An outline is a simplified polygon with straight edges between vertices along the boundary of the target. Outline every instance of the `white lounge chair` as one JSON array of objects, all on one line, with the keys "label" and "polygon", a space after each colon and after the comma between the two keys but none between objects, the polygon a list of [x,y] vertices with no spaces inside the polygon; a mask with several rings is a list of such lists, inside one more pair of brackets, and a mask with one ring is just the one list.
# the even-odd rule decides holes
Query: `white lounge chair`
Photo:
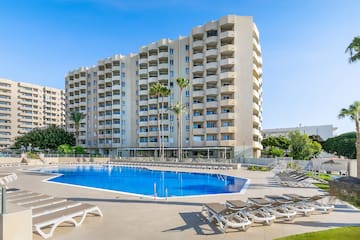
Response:
[{"label": "white lounge chair", "polygon": [[245,231],[247,230],[252,223],[241,211],[231,208],[229,208],[222,204],[218,203],[209,203],[203,205],[203,211],[206,211],[207,215],[207,220],[210,222],[216,221],[219,226],[220,230],[224,233],[226,232],[227,228],[232,228],[239,229]]},{"label": "white lounge chair", "polygon": [[[276,216],[276,218],[285,218],[285,220],[290,221],[294,220],[295,216],[296,218],[297,213],[296,211],[289,207],[289,205],[291,202],[291,201],[286,199],[280,200],[274,200],[276,199],[275,197],[270,195],[265,197],[269,199],[272,201],[269,201],[271,205],[269,206],[271,207],[266,207],[267,210]],[[266,201],[266,199],[263,200]]]},{"label": "white lounge chair", "polygon": [[[56,228],[61,224],[67,222],[74,224],[75,227],[81,225],[85,218],[89,213],[98,215],[103,216],[101,211],[97,206],[88,204],[82,204],[77,206],[69,208],[43,215],[39,216],[33,218],[33,225],[34,231],[38,232],[42,237],[46,239],[52,236]],[[46,233],[41,229],[45,227],[50,227],[50,232]],[[76,217],[80,217],[79,221],[76,220]]]},{"label": "white lounge chair", "polygon": [[64,202],[60,202],[45,206],[33,209],[32,210],[32,217],[35,217],[47,214],[58,211],[76,206],[81,205],[81,203],[80,202],[70,201],[62,201]]},{"label": "white lounge chair", "polygon": [[[333,197],[325,195],[316,195],[309,197],[303,196],[296,194],[286,194],[285,196],[299,199],[303,201],[306,204],[312,207],[317,211],[321,213],[330,213],[334,208],[334,204],[333,206],[332,201],[336,198],[334,197]],[[330,201],[329,199],[325,200],[326,198],[330,198]]]}]

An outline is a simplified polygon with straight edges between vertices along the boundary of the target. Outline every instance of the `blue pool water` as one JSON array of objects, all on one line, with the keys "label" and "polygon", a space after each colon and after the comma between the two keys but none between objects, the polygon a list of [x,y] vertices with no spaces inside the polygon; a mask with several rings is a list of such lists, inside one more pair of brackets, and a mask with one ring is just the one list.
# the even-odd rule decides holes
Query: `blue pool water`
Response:
[{"label": "blue pool water", "polygon": [[47,180],[51,182],[63,183],[102,189],[111,190],[150,196],[154,196],[154,183],[156,183],[156,189],[157,197],[164,197],[202,195],[212,194],[233,193],[240,192],[246,183],[247,179],[217,174],[192,173],[169,171],[150,170],[145,168],[141,168],[117,166],[75,166],[71,167],[43,169],[42,172],[58,174],[63,175]]}]

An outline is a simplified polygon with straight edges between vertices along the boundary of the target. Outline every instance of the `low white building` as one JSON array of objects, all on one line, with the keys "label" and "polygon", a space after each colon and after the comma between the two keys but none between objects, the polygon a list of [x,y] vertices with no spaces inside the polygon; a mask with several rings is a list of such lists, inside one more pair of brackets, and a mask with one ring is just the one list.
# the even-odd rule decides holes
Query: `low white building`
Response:
[{"label": "low white building", "polygon": [[271,136],[278,136],[282,135],[283,136],[287,136],[289,133],[294,131],[298,131],[303,134],[307,134],[309,136],[313,135],[317,135],[321,137],[324,141],[325,140],[334,136],[334,132],[337,128],[332,125],[328,125],[310,126],[302,126],[300,125],[299,127],[285,128],[264,129],[263,129],[262,133],[264,138]]}]

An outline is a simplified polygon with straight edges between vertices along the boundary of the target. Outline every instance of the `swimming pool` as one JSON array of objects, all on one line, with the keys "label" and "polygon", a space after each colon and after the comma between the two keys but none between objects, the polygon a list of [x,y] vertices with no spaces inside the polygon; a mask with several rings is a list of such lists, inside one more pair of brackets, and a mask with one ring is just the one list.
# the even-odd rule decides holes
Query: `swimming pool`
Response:
[{"label": "swimming pool", "polygon": [[187,196],[232,193],[239,193],[247,183],[247,179],[224,175],[216,174],[195,173],[185,172],[166,171],[152,170],[145,168],[136,167],[103,165],[104,166],[80,166],[60,167],[42,169],[39,171],[47,173],[58,174],[54,177],[47,179],[48,182],[68,184],[105,190],[109,190],[138,195],[154,197],[156,191],[156,197],[164,198],[164,197]]}]

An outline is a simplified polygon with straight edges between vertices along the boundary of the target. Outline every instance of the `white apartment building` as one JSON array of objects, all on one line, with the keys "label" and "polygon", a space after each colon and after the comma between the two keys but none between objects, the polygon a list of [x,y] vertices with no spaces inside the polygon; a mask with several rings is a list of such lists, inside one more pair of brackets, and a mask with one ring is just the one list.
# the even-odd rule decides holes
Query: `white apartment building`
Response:
[{"label": "white apartment building", "polygon": [[45,127],[51,125],[65,126],[65,95],[64,90],[36,85],[34,84],[19,82],[0,78],[0,149],[5,149],[11,147],[14,143],[14,138],[28,132],[35,128]]},{"label": "white apartment building", "polygon": [[299,125],[299,127],[284,128],[264,129],[263,132],[263,137],[265,138],[271,136],[287,136],[291,132],[298,131],[303,134],[307,134],[309,136],[313,135],[317,135],[321,137],[324,141],[334,136],[334,132],[337,128],[332,125],[327,125],[307,126],[303,126]]},{"label": "white apartment building", "polygon": [[[176,116],[169,110],[180,98],[180,92],[176,82],[177,76],[189,79],[189,87],[183,90],[182,100],[186,107],[182,122],[182,144],[186,156],[207,155],[213,157],[258,157],[262,148],[261,144],[262,108],[262,62],[258,31],[252,17],[230,15],[193,28],[188,36],[180,37],[175,40],[163,39],[139,48],[138,53],[125,56],[117,55],[100,61],[93,67],[83,67],[69,72],[65,78],[67,118],[72,111],[83,111],[87,117],[81,122],[80,142],[84,147],[107,154],[114,154],[124,156],[153,156],[159,145],[158,132],[158,119],[157,98],[150,95],[149,90],[152,84],[159,82],[171,89],[171,95],[160,99],[163,115],[161,120],[167,156],[174,156],[176,152],[178,131]],[[68,130],[75,131],[73,123],[66,120]]]}]

